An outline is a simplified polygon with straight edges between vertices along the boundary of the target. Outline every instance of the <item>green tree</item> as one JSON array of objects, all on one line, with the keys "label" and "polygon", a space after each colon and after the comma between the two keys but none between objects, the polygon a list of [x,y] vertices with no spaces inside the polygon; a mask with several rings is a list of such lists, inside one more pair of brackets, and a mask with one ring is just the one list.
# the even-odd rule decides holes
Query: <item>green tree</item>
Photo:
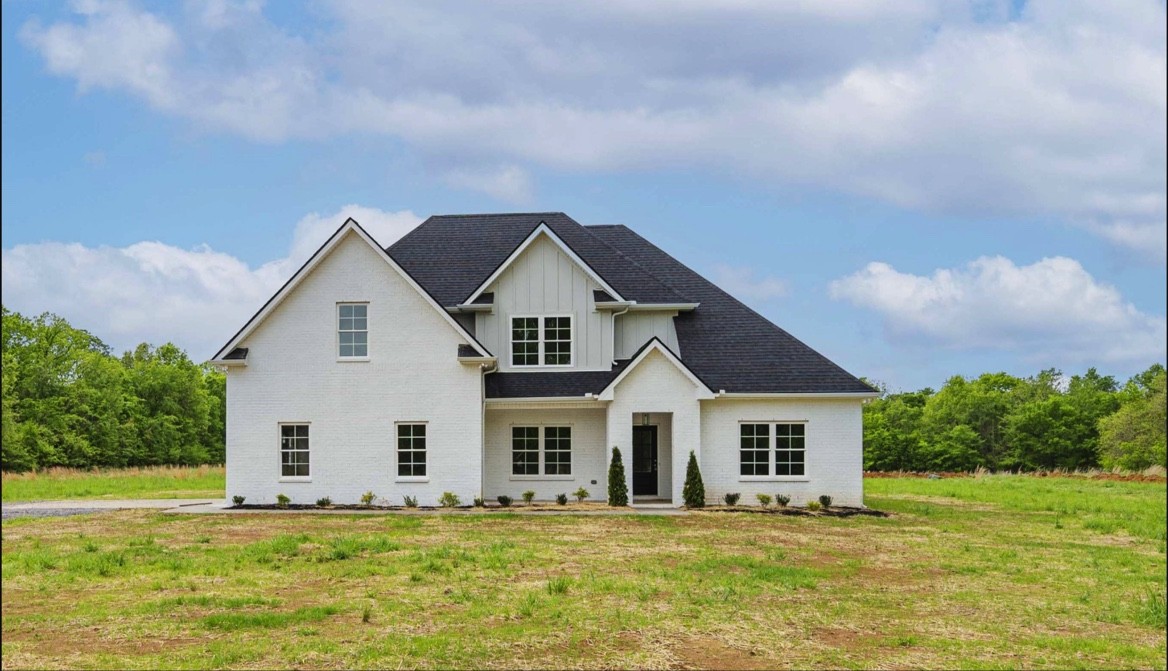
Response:
[{"label": "green tree", "polygon": [[692,508],[700,508],[705,506],[705,494],[704,485],[696,457],[694,451],[690,450],[686,473],[686,477],[683,489],[683,499],[687,507]]},{"label": "green tree", "polygon": [[1142,470],[1154,465],[1168,467],[1168,451],[1166,447],[1166,374],[1163,366],[1156,366],[1130,380],[1121,395],[1122,405],[1115,413],[1101,419],[1099,423],[1100,439],[1100,461],[1105,468],[1122,468],[1132,470]]},{"label": "green tree", "polygon": [[621,455],[619,448],[614,446],[612,450],[612,456],[608,473],[608,505],[613,506],[628,506],[628,489],[626,477]]}]

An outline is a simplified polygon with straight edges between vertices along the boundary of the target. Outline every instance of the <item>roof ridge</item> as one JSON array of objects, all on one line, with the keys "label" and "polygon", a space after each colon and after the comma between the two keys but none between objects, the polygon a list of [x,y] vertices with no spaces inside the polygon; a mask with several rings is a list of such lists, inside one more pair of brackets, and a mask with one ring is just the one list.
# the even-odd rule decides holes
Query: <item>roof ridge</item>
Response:
[{"label": "roof ridge", "polygon": [[[657,282],[683,301],[690,301],[691,299],[681,293],[678,289],[667,282],[655,273],[625,253],[619,248],[594,235],[589,231],[590,235],[604,245],[611,249],[621,258],[639,269]],[[633,230],[622,224],[601,224],[603,225],[587,226],[581,225],[583,229],[596,228],[622,228],[631,232]],[[646,240],[638,235],[642,240]]]},{"label": "roof ridge", "polygon": [[530,216],[561,215],[567,217],[565,213],[561,211],[544,211],[540,212],[505,212],[458,214],[432,214],[427,218],[470,218],[518,216]]}]

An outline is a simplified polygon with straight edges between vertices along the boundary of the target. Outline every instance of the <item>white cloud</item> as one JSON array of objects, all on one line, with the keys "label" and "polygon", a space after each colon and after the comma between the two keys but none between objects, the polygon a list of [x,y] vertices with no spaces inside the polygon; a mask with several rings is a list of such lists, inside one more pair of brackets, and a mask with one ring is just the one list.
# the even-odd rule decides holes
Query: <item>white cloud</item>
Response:
[{"label": "white cloud", "polygon": [[888,264],[875,262],[856,273],[830,283],[830,296],[882,314],[887,337],[905,344],[931,342],[955,349],[981,349],[1018,351],[1027,359],[1048,366],[1054,361],[1080,363],[1121,362],[1142,364],[1165,359],[1166,318],[1141,312],[1112,287],[1098,282],[1075,260],[1063,257],[1046,258],[1031,265],[1017,266],[1010,260],[999,256],[979,258],[962,268],[936,270],[930,277],[899,272]]},{"label": "white cloud", "polygon": [[1166,229],[1166,16],[1163,2],[1139,0],[1108,2],[1032,0],[1014,17],[1011,3],[908,1],[785,3],[740,1],[726,4],[640,0],[608,3],[465,3],[440,0],[411,4],[335,0],[321,8],[327,19],[303,36],[268,20],[259,3],[218,0],[169,18],[117,2],[86,5],[79,21],[26,25],[20,35],[54,74],[74,78],[82,91],[103,88],[126,91],[163,112],[188,118],[200,126],[264,141],[355,134],[390,137],[411,146],[450,183],[514,202],[530,200],[534,170],[613,171],[699,168],[737,173],[769,185],[807,184],[934,212],[1069,222],[1120,246],[1163,261]]},{"label": "white cloud", "polygon": [[754,270],[748,267],[739,267],[720,264],[714,267],[714,283],[731,295],[748,302],[760,303],[770,301],[787,296],[789,292],[789,288],[786,282],[780,279],[772,277],[756,277]]},{"label": "white cloud", "polygon": [[100,337],[118,352],[144,341],[156,344],[171,340],[185,349],[195,361],[210,357],[348,217],[353,217],[383,246],[389,245],[422,221],[410,211],[388,212],[349,204],[331,215],[309,214],[297,223],[288,255],[254,268],[233,256],[204,246],[187,250],[155,241],[143,242],[120,248],[54,242],[20,245],[2,251],[2,300],[7,308],[31,314],[50,310]]}]

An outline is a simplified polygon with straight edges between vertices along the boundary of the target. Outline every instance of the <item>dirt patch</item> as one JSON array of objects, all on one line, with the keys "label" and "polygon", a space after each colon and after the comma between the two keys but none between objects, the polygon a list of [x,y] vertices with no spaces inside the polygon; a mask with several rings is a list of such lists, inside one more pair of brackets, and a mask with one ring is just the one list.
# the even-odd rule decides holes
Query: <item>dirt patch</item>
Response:
[{"label": "dirt patch", "polygon": [[[1110,481],[1163,483],[1168,482],[1168,476],[1145,473],[1117,473],[1098,471],[1073,472],[1069,471],[1037,471],[1028,473],[1019,473],[1007,472],[1003,474],[1025,477],[1035,477],[1044,478],[1051,477],[1089,479]],[[887,472],[866,471],[863,477],[867,479],[883,479],[916,478],[939,479],[970,478],[994,474],[989,472],[905,472],[901,471]]]},{"label": "dirt patch", "polygon": [[721,669],[731,671],[778,668],[777,662],[766,658],[757,656],[751,651],[746,651],[733,647],[718,639],[711,637],[692,637],[675,646],[672,651],[679,664],[674,668],[691,669]]},{"label": "dirt patch", "polygon": [[770,508],[763,508],[759,506],[707,506],[701,510],[709,512],[720,512],[766,514],[792,516],[821,517],[842,517],[863,516],[880,517],[884,518],[891,517],[889,513],[868,508],[842,507],[833,507],[813,512],[803,508],[782,507]]}]

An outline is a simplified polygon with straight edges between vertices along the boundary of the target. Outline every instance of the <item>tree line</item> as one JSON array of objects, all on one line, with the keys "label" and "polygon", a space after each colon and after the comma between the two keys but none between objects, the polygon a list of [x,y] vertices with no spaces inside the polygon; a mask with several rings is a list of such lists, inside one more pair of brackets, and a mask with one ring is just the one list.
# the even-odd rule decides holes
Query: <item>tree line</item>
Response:
[{"label": "tree line", "polygon": [[1165,430],[1166,423],[1165,368],[1157,363],[1120,385],[1113,377],[1100,375],[1094,368],[1068,378],[1056,369],[1045,370],[1032,377],[1021,378],[1002,373],[984,374],[974,379],[954,375],[940,388],[893,394],[876,384],[882,395],[864,406],[864,469],[882,471],[967,471],[982,467],[990,470],[1111,469],[1142,470],[1154,465],[1167,466]]},{"label": "tree line", "polygon": [[210,366],[193,363],[179,347],[169,343],[156,347],[144,343],[118,357],[97,337],[50,313],[30,318],[0,306],[2,314],[2,435],[0,439],[0,467],[6,471],[23,471],[58,466],[82,468],[223,463],[225,452],[225,376]]}]

